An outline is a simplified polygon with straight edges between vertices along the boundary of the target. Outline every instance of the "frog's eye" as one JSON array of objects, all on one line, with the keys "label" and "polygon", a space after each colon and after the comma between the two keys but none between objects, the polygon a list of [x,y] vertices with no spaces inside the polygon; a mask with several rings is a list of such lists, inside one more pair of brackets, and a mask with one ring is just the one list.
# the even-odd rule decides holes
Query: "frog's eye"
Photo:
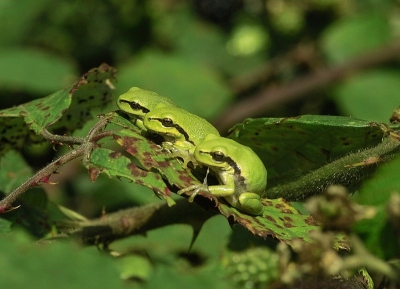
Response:
[{"label": "frog's eye", "polygon": [[225,157],[224,153],[223,153],[220,151],[214,151],[216,152],[212,152],[211,155],[213,159],[213,160],[218,161],[222,161]]},{"label": "frog's eye", "polygon": [[129,102],[129,104],[131,108],[131,109],[136,110],[140,110],[142,108],[139,103],[135,102]]},{"label": "frog's eye", "polygon": [[166,127],[170,127],[174,124],[173,123],[172,119],[168,118],[163,118],[161,121],[163,126]]}]

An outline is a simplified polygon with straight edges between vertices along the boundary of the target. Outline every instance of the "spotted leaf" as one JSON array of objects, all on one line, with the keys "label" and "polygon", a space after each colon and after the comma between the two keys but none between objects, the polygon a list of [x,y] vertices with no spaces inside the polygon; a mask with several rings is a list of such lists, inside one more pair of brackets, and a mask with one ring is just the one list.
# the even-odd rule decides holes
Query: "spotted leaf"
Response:
[{"label": "spotted leaf", "polygon": [[103,108],[112,101],[112,95],[111,90],[113,87],[111,82],[115,79],[115,69],[103,63],[99,68],[92,69],[82,76],[80,80],[73,85],[67,88],[54,93],[52,95],[29,102],[12,108],[6,109],[0,111],[0,137],[1,141],[0,148],[0,155],[11,148],[18,149],[24,145],[26,141],[31,141],[36,142],[43,139],[37,135],[46,129],[59,134],[71,133],[74,130],[81,127],[88,120],[93,117],[92,110],[96,108]]},{"label": "spotted leaf", "polygon": [[[151,140],[141,135],[139,129],[131,124],[130,127],[115,132],[114,137],[118,144],[122,146],[124,150],[137,159],[146,170],[156,170],[172,185],[182,188],[195,184],[194,177],[190,170],[184,169],[177,159],[170,156],[168,152],[164,152],[161,147]],[[117,117],[112,120],[112,122],[120,124],[122,123]]]},{"label": "spotted leaf", "polygon": [[[273,186],[299,177],[326,164],[357,150],[374,146],[380,143],[385,133],[378,124],[347,117],[331,116],[305,115],[291,118],[270,118],[248,119],[232,128],[230,132],[229,137],[243,144],[251,147],[263,161],[268,170],[268,178],[269,186]],[[399,128],[399,124],[392,128]]]},{"label": "spotted leaf", "polygon": [[291,244],[296,240],[300,240],[308,242],[311,241],[309,234],[310,231],[319,229],[318,223],[309,215],[303,215],[289,203],[281,198],[271,200],[266,198],[262,202],[265,208],[261,216],[251,216],[243,213],[232,207],[221,202],[219,205],[219,209],[226,218],[233,216],[234,220],[245,227],[254,234],[263,237],[271,236],[283,242]]},{"label": "spotted leaf", "polygon": [[171,196],[171,192],[166,185],[159,174],[140,168],[129,159],[118,152],[112,150],[101,148],[97,148],[91,153],[90,160],[90,171],[98,173],[99,172],[104,173],[111,177],[121,177],[129,179],[136,183],[150,188],[160,196],[167,200],[170,205],[175,204]]}]

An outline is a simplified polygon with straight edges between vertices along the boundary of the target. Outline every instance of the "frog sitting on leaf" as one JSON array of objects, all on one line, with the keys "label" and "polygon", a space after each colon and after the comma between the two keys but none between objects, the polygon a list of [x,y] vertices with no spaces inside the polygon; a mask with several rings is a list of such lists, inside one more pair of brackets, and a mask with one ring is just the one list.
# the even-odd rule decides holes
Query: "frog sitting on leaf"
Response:
[{"label": "frog sitting on leaf", "polygon": [[210,168],[217,178],[220,185],[207,186],[207,184],[200,184],[188,187],[178,192],[180,194],[191,190],[195,190],[190,199],[192,200],[199,191],[204,190],[215,196],[224,198],[234,207],[244,212],[254,215],[262,214],[263,208],[261,198],[265,191],[267,179],[267,172],[263,164],[256,154],[248,147],[226,138],[220,137],[218,130],[203,118],[177,107],[171,100],[156,93],[143,90],[139,88],[131,88],[128,92],[120,96],[117,102],[119,108],[130,116],[134,124],[143,130],[152,132],[161,135],[164,139],[162,146],[169,151],[173,157],[179,157],[183,159],[183,168],[191,161],[196,168],[198,165]]},{"label": "frog sitting on leaf", "polygon": [[204,190],[212,194],[213,196],[222,197],[228,201],[232,206],[244,212],[254,215],[260,215],[263,210],[263,206],[261,202],[261,198],[265,192],[267,183],[267,171],[264,165],[257,155],[248,147],[240,144],[230,139],[220,137],[210,134],[197,146],[194,152],[194,157],[199,164],[209,167],[214,173],[219,181],[220,185],[207,186],[206,184],[201,184],[188,187],[178,192],[180,194],[191,190],[195,190],[190,199],[192,200],[199,191]]}]

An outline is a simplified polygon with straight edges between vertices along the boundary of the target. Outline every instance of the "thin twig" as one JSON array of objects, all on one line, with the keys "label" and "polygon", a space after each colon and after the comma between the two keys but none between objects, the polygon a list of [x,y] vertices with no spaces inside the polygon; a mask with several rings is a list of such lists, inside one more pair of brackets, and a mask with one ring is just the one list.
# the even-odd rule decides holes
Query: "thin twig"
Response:
[{"label": "thin twig", "polygon": [[39,171],[23,183],[17,188],[0,201],[0,213],[3,213],[13,209],[12,203],[31,187],[37,186],[41,183],[53,173],[60,167],[66,163],[74,159],[83,155],[86,149],[86,145],[81,145],[77,147],[77,148],[58,158]]},{"label": "thin twig", "polygon": [[15,209],[15,207],[12,207],[12,203],[17,200],[20,196],[30,188],[41,184],[47,182],[50,176],[60,167],[70,161],[81,156],[84,156],[84,162],[88,162],[92,151],[97,145],[97,141],[104,137],[110,136],[112,132],[98,132],[108,124],[109,118],[103,117],[94,125],[85,138],[78,138],[54,135],[45,130],[44,136],[52,141],[57,141],[67,142],[71,141],[70,144],[76,144],[82,141],[82,144],[62,156],[58,158],[36,173],[17,188],[0,201],[0,214]]},{"label": "thin twig", "polygon": [[49,132],[48,130],[44,129],[40,133],[45,139],[62,144],[66,144],[71,145],[76,144],[80,144],[84,143],[84,138],[80,137],[67,136],[55,135]]}]

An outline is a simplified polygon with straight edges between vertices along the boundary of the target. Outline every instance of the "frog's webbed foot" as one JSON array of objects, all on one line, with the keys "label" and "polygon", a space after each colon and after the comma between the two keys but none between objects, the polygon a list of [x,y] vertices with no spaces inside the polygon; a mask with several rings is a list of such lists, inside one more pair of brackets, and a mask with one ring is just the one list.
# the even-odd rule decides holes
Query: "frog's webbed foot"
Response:
[{"label": "frog's webbed foot", "polygon": [[197,196],[200,191],[208,191],[208,187],[203,184],[197,184],[185,188],[178,191],[177,194],[181,195],[182,194],[186,192],[194,190],[193,191],[189,198],[189,202],[193,202],[194,199],[196,195]]},{"label": "frog's webbed foot", "polygon": [[206,176],[205,177],[202,184],[198,184],[187,187],[178,191],[179,196],[180,195],[186,192],[194,190],[192,194],[191,194],[189,198],[189,202],[193,202],[193,201],[196,195],[197,196],[200,191],[207,191],[210,195],[211,193],[208,187],[207,181],[207,177],[209,172],[209,168],[207,168]]},{"label": "frog's webbed foot", "polygon": [[188,149],[183,149],[175,147],[172,143],[163,143],[163,150],[167,152],[173,158],[179,158],[183,160],[182,166],[183,168],[187,168],[188,163],[191,162],[195,168],[198,164],[194,157],[193,156],[192,152]]}]

